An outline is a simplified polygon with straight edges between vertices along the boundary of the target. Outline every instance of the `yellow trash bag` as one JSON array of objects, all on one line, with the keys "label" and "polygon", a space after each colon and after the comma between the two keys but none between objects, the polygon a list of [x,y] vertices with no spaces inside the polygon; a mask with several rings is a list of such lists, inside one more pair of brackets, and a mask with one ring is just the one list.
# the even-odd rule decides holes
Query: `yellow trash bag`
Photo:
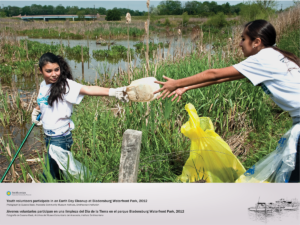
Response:
[{"label": "yellow trash bag", "polygon": [[209,117],[198,117],[195,107],[190,103],[185,106],[190,118],[188,122],[181,127],[181,132],[191,140],[190,155],[183,168],[183,171],[179,178],[182,182],[194,182],[200,180],[206,180],[206,182],[215,183],[232,183],[246,171],[243,166],[233,153],[228,145],[218,134],[214,132],[214,127]]}]

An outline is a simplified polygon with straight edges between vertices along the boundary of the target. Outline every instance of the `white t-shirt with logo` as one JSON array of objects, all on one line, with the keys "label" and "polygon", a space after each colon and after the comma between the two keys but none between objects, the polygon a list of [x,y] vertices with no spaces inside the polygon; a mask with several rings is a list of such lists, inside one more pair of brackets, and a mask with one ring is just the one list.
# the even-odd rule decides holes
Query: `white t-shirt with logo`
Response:
[{"label": "white t-shirt with logo", "polygon": [[233,66],[237,70],[251,81],[255,86],[260,84],[265,93],[270,96],[273,101],[281,108],[289,113],[291,117],[300,117],[300,68],[293,62],[284,57],[281,53],[277,51],[272,48],[266,48],[261,50],[256,54],[247,58],[247,59]]},{"label": "white t-shirt with logo", "polygon": [[61,135],[65,133],[74,129],[74,124],[70,118],[72,113],[73,108],[73,104],[79,104],[85,95],[79,95],[80,90],[83,85],[76,82],[72,80],[67,79],[69,86],[69,88],[66,84],[66,94],[63,95],[63,100],[59,100],[54,102],[52,108],[48,103],[48,99],[50,95],[49,90],[52,84],[47,85],[45,81],[41,83],[39,92],[37,102],[40,108],[41,114],[41,120],[43,124],[44,132],[47,136],[56,136]]}]

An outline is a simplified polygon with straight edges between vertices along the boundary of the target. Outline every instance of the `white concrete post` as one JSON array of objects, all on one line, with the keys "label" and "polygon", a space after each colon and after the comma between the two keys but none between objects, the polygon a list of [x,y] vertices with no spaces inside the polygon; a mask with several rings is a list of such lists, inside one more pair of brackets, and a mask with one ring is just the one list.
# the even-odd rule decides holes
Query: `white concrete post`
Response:
[{"label": "white concrete post", "polygon": [[122,149],[120,161],[119,173],[119,177],[118,182],[121,183],[135,183],[137,182],[137,178],[139,163],[140,152],[142,139],[142,132],[140,131],[128,129],[123,133]]}]

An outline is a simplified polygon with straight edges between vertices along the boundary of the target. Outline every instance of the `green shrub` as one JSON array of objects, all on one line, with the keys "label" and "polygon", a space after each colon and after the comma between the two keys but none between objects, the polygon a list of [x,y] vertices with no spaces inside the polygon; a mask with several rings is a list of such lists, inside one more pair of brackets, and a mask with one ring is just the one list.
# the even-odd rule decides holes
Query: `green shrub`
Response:
[{"label": "green shrub", "polygon": [[171,25],[170,21],[167,17],[165,20],[165,24],[163,25],[170,26]]},{"label": "green shrub", "polygon": [[188,13],[186,12],[185,11],[182,15],[183,22],[183,26],[187,26],[189,19]]},{"label": "green shrub", "polygon": [[209,18],[209,19],[206,23],[206,25],[212,26],[214,27],[221,28],[228,25],[228,22],[227,22],[225,14],[223,12],[219,12],[219,13]]},{"label": "green shrub", "polygon": [[77,20],[79,21],[83,21],[85,18],[85,11],[83,10],[77,12],[78,19]]},{"label": "green shrub", "polygon": [[121,12],[117,9],[115,8],[111,10],[107,10],[107,14],[105,18],[105,20],[110,21],[117,21],[121,20]]},{"label": "green shrub", "polygon": [[240,15],[242,20],[247,21],[251,21],[259,19],[262,19],[269,20],[269,17],[275,14],[275,9],[274,9],[270,7],[266,8],[262,7],[260,4],[248,2],[241,6],[241,8]]},{"label": "green shrub", "polygon": [[[127,57],[127,53],[128,49],[125,47],[121,45],[115,45],[111,47],[111,50],[93,50],[93,57],[97,60],[102,60],[106,58],[109,59],[114,59],[117,61],[119,61],[119,59],[126,59]],[[130,53],[133,59],[134,56],[134,52],[133,49],[130,49]]]},{"label": "green shrub", "polygon": [[0,18],[2,18],[6,17],[6,13],[2,11],[1,13],[0,11]]}]

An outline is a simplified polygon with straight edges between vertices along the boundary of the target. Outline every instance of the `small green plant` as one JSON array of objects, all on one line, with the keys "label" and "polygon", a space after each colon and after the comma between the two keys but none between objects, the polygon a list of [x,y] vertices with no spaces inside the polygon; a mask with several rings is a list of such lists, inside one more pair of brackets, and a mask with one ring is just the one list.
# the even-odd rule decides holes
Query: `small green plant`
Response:
[{"label": "small green plant", "polygon": [[189,17],[187,12],[185,12],[182,14],[183,26],[187,26],[187,25],[189,21]]},{"label": "small green plant", "polygon": [[2,18],[6,17],[6,12],[2,11],[0,13],[0,18]]},{"label": "small green plant", "polygon": [[167,18],[166,17],[164,25],[166,26],[170,26],[171,24],[169,19]]}]

